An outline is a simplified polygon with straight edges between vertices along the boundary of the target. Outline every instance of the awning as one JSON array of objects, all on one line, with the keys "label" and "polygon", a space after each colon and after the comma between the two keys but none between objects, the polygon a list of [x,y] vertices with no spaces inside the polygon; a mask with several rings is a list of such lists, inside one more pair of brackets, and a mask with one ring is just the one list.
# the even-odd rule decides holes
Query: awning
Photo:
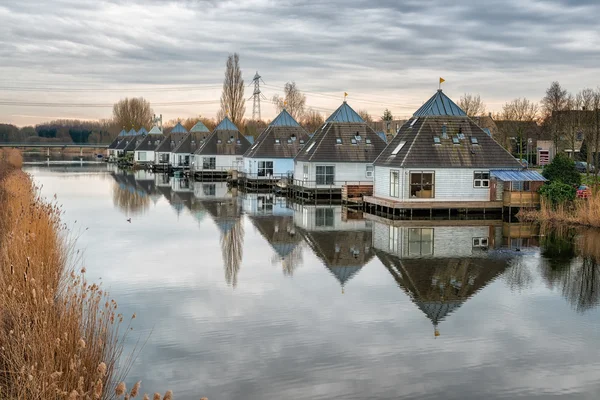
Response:
[{"label": "awning", "polygon": [[490,173],[491,176],[505,182],[514,181],[532,181],[541,182],[548,181],[539,172],[530,170],[491,170]]}]

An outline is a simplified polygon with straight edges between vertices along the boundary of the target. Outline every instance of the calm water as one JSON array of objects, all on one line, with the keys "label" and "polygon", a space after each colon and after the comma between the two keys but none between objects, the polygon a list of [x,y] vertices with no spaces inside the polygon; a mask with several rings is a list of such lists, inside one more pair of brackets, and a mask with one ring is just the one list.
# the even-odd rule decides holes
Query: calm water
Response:
[{"label": "calm water", "polygon": [[338,207],[320,207],[289,204],[282,198],[231,193],[221,184],[194,184],[147,175],[112,172],[106,164],[87,166],[28,167],[46,196],[56,195],[66,211],[64,219],[79,235],[78,248],[82,249],[90,280],[102,280],[125,314],[137,313],[130,342],[149,337],[129,376],[130,385],[141,378],[145,392],[174,390],[177,399],[333,399],[387,399],[406,398],[451,399],[551,398],[596,399],[600,396],[600,274],[595,255],[600,234],[569,231],[539,233],[534,227],[500,222],[422,223],[411,222],[391,227],[380,221],[360,219]]}]

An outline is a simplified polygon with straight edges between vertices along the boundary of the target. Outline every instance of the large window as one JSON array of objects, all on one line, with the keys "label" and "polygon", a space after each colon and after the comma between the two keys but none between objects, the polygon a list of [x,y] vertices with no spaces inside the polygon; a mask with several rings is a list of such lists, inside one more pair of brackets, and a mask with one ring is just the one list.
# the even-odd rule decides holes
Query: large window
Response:
[{"label": "large window", "polygon": [[273,162],[271,161],[259,161],[258,164],[258,176],[262,177],[271,176],[273,175]]},{"label": "large window", "polygon": [[399,171],[391,171],[390,174],[390,196],[393,197],[399,197],[400,195],[400,178]]},{"label": "large window", "polygon": [[408,251],[409,255],[424,256],[428,256],[433,255],[433,246],[434,228],[409,228],[408,247]]},{"label": "large window", "polygon": [[333,185],[335,181],[335,166],[316,166],[316,185]]},{"label": "large window", "polygon": [[334,208],[317,208],[315,214],[315,225],[318,227],[334,227]]},{"label": "large window", "polygon": [[410,176],[410,198],[434,198],[435,194],[434,187],[434,181],[435,177],[433,172],[411,171]]},{"label": "large window", "polygon": [[477,171],[475,172],[474,173],[474,182],[473,186],[476,188],[489,188],[490,183],[489,178],[490,180],[490,176],[489,172]]},{"label": "large window", "polygon": [[216,158],[214,157],[203,157],[203,169],[206,170],[215,170],[216,168]]},{"label": "large window", "polygon": [[146,152],[138,152],[138,161],[146,161]]},{"label": "large window", "polygon": [[161,155],[160,153],[159,162],[162,163],[168,163],[169,161],[169,153],[162,153]]}]

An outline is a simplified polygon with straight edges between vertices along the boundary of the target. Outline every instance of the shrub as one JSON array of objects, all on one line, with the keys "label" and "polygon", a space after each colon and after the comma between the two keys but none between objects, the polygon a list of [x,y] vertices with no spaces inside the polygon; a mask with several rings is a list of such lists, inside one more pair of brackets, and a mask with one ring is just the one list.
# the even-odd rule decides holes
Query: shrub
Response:
[{"label": "shrub", "polygon": [[565,184],[573,186],[579,186],[581,183],[581,174],[576,170],[574,161],[563,154],[556,155],[551,163],[545,166],[542,175],[551,182],[559,181]]},{"label": "shrub", "polygon": [[576,188],[559,180],[557,180],[543,186],[539,191],[541,195],[553,205],[563,204],[568,201],[573,201],[576,197]]}]

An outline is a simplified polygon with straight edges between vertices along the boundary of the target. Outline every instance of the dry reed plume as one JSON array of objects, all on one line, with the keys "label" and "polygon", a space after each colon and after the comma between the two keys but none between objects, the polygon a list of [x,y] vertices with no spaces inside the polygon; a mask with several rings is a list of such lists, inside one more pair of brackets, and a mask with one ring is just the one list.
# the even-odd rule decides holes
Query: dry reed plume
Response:
[{"label": "dry reed plume", "polygon": [[589,199],[577,199],[572,204],[552,206],[549,202],[542,200],[541,206],[539,210],[520,211],[519,218],[526,221],[534,221],[538,222],[579,225],[591,227],[600,227],[600,192],[596,192]]}]

